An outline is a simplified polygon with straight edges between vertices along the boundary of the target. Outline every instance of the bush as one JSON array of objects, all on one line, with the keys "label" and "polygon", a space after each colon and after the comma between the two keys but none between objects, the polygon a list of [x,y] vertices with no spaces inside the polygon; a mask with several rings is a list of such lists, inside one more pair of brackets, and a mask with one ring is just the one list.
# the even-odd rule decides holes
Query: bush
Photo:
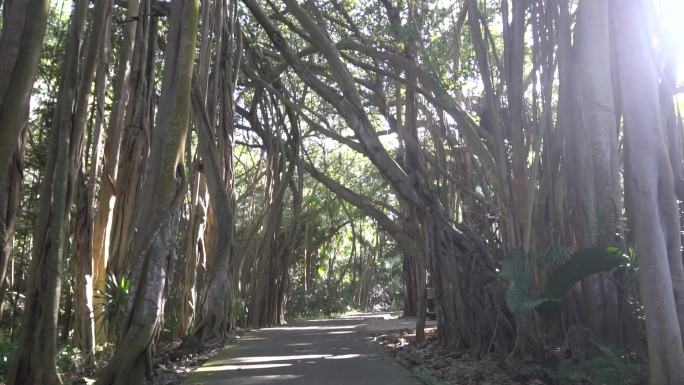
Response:
[{"label": "bush", "polygon": [[558,385],[592,384],[598,385],[628,385],[640,383],[640,376],[644,371],[642,365],[624,355],[620,355],[610,348],[602,345],[598,345],[600,354],[586,360],[578,361],[563,361],[555,371],[549,373],[549,377]]},{"label": "bush", "polygon": [[9,366],[16,351],[17,346],[10,338],[6,333],[0,331],[0,378],[6,376],[9,370]]}]

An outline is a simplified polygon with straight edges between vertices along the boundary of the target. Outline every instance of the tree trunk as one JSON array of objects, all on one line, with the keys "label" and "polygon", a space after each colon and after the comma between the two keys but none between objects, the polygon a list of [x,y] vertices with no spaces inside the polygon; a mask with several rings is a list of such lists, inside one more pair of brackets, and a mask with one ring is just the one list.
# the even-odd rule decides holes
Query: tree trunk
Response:
[{"label": "tree trunk", "polygon": [[14,237],[14,230],[17,211],[20,202],[19,193],[23,176],[23,157],[26,145],[26,131],[25,129],[20,142],[12,161],[8,166],[10,170],[7,175],[7,180],[0,182],[0,319],[4,313],[4,303],[5,295],[10,288],[9,285],[10,281],[7,278],[7,271],[12,259],[12,245]]},{"label": "tree trunk", "polygon": [[137,207],[136,225],[137,231],[132,247],[131,286],[127,310],[120,331],[120,337],[113,357],[98,378],[97,385],[122,384],[142,385],[151,374],[156,343],[160,333],[165,300],[173,274],[173,265],[175,258],[174,228],[178,219],[178,212],[186,190],[186,180],[183,162],[184,147],[189,124],[192,71],[195,53],[199,8],[199,0],[174,0],[171,4],[162,90],[159,102],[158,119],[151,136],[150,153],[146,166],[145,177]]},{"label": "tree trunk", "polygon": [[206,253],[204,233],[207,211],[206,183],[204,181],[204,175],[199,169],[199,161],[197,161],[192,180],[191,191],[191,202],[189,231],[187,235],[185,251],[185,271],[183,275],[183,282],[180,303],[178,328],[176,333],[178,337],[183,338],[187,336],[190,331],[196,317],[198,272],[197,271],[200,265],[205,258]]},{"label": "tree trunk", "polygon": [[684,349],[682,343],[682,333],[684,329],[684,270],[682,262],[679,213],[675,188],[675,179],[668,151],[665,129],[662,119],[658,85],[659,75],[652,55],[651,36],[645,15],[651,4],[641,0],[612,1],[612,9],[615,25],[618,63],[624,120],[625,144],[625,184],[628,212],[632,221],[632,230],[639,262],[639,276],[641,296],[645,309],[649,359],[650,383],[654,385],[679,384],[684,383]]},{"label": "tree trunk", "polygon": [[119,161],[125,107],[128,99],[131,70],[130,69],[135,43],[141,41],[136,39],[136,35],[143,18],[139,17],[139,0],[127,0],[127,19],[136,21],[126,23],[123,32],[123,40],[119,49],[119,55],[113,87],[113,99],[106,136],[102,175],[97,206],[95,214],[93,234],[93,286],[97,294],[94,297],[94,311],[97,340],[101,342],[106,339],[104,323],[104,297],[106,282],[106,267],[109,257],[109,241],[111,229],[112,213],[115,202],[115,191]]},{"label": "tree trunk", "polygon": [[90,360],[94,360],[95,342],[95,330],[93,308],[92,256],[93,204],[95,192],[95,178],[97,174],[99,146],[101,127],[95,127],[90,137],[91,141],[90,172],[88,170],[87,154],[83,148],[83,134],[85,130],[91,88],[99,61],[103,60],[101,47],[107,42],[111,10],[111,0],[99,0],[95,6],[92,25],[89,37],[84,48],[84,57],[80,70],[80,80],[75,107],[71,151],[71,163],[69,193],[71,197],[70,202],[75,194],[78,202],[74,233],[75,297],[75,325],[74,342]]},{"label": "tree trunk", "polygon": [[416,315],[417,290],[416,288],[415,275],[413,271],[413,266],[411,262],[412,257],[403,256],[402,260],[403,274],[403,296],[404,300],[403,315],[406,317]]},{"label": "tree trunk", "polygon": [[67,44],[61,74],[60,88],[51,130],[45,176],[42,188],[39,214],[34,231],[34,245],[22,329],[19,339],[17,351],[8,376],[8,384],[59,384],[60,380],[56,371],[56,357],[57,317],[63,266],[62,262],[66,243],[66,230],[69,220],[69,211],[72,202],[69,191],[69,179],[72,166],[69,161],[75,157],[72,151],[81,138],[75,135],[73,113],[77,97],[78,75],[78,58],[86,20],[88,1],[79,0],[75,2],[67,36]]},{"label": "tree trunk", "polygon": [[212,247],[210,248],[212,263],[197,301],[197,317],[190,337],[183,342],[186,347],[203,342],[211,338],[221,338],[227,332],[231,306],[229,282],[230,262],[233,239],[234,215],[231,205],[231,198],[232,192],[225,191],[225,183],[220,160],[208,116],[202,102],[204,97],[196,82],[193,88],[193,114],[195,118],[199,139],[199,146],[204,166],[209,193],[212,198],[215,233]]},{"label": "tree trunk", "polygon": [[[607,0],[580,1],[572,57],[567,57],[572,77],[568,86],[573,88],[571,100],[563,98],[564,108],[572,113],[562,116],[567,138],[565,163],[568,177],[568,199],[571,205],[570,216],[573,226],[575,248],[582,248],[615,246],[617,239],[619,205],[618,154],[617,147],[618,143],[611,75],[609,33],[609,5]],[[582,285],[584,301],[587,306],[587,321],[597,335],[613,343],[618,342],[617,293],[610,276],[604,273],[585,278]]]},{"label": "tree trunk", "polygon": [[139,187],[143,176],[145,165],[148,160],[150,143],[152,122],[154,118],[155,70],[154,62],[156,54],[157,28],[156,20],[151,17],[150,0],[146,0],[141,5],[138,18],[140,25],[136,28],[135,49],[133,57],[130,83],[131,87],[129,100],[125,110],[123,142],[121,148],[115,188],[116,198],[112,214],[111,229],[109,237],[109,257],[107,263],[107,270],[119,279],[129,274],[131,256],[129,252],[132,242],[136,206],[138,202]]},{"label": "tree trunk", "polygon": [[13,1],[3,5],[3,23],[0,38],[0,50],[2,54],[0,58],[0,183],[5,183],[7,176],[10,171],[9,165],[18,147],[19,137],[28,117],[29,100],[40,56],[42,43],[46,28],[49,0],[25,0],[23,1]]},{"label": "tree trunk", "polygon": [[21,160],[24,152],[24,143],[21,133],[25,127],[28,116],[29,100],[40,56],[42,43],[46,28],[49,0],[27,0],[7,3],[3,5],[3,23],[0,35],[0,76],[0,317],[2,313],[2,306],[7,288],[5,283],[6,273],[10,258],[20,183],[22,176]]}]

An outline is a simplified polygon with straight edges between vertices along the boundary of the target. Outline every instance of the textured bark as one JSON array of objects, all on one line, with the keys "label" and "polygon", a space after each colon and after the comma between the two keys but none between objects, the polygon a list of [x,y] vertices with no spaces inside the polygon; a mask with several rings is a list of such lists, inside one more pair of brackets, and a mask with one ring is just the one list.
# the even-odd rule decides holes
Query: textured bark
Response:
[{"label": "textured bark", "polygon": [[83,37],[88,4],[86,0],[75,1],[67,38],[66,49],[61,71],[61,82],[51,130],[45,176],[42,188],[39,214],[34,230],[34,243],[24,315],[17,351],[8,375],[8,384],[56,384],[61,382],[56,370],[57,317],[65,246],[66,230],[69,220],[69,211],[72,201],[69,192],[70,160],[74,158],[72,152],[76,141],[82,139],[74,136],[74,117],[73,112],[77,97],[79,51]]},{"label": "textured bark", "polygon": [[151,17],[150,1],[148,0],[141,4],[139,20],[141,24],[136,30],[136,42],[132,65],[130,84],[130,94],[125,116],[123,142],[121,148],[116,185],[116,200],[112,214],[111,229],[109,236],[109,259],[107,263],[107,271],[119,279],[129,274],[131,254],[128,252],[133,243],[133,229],[138,201],[139,188],[150,151],[153,123],[155,115],[155,68],[154,64],[157,47],[157,21]]},{"label": "textured bark", "polygon": [[23,176],[23,158],[26,143],[25,130],[11,163],[7,166],[11,169],[7,174],[7,180],[0,182],[0,319],[4,312],[3,306],[6,293],[10,288],[9,286],[10,282],[7,278],[7,271],[12,259],[12,245],[14,237],[14,229],[18,206],[20,201],[19,196],[20,187]]},{"label": "textured bark", "polygon": [[151,137],[150,154],[146,163],[145,177],[137,207],[136,226],[137,231],[130,253],[137,256],[131,259],[131,287],[128,304],[121,327],[117,348],[109,364],[104,368],[97,381],[98,385],[121,384],[143,384],[151,374],[155,348],[160,333],[165,301],[173,274],[175,255],[174,230],[177,224],[179,208],[185,194],[186,180],[183,162],[184,147],[189,124],[192,70],[195,53],[199,8],[199,0],[174,0],[171,4],[162,89],[158,112],[159,119],[155,125]]},{"label": "textured bark", "polygon": [[[230,328],[233,295],[230,283],[233,249],[234,216],[233,209],[233,115],[233,75],[232,58],[235,53],[231,28],[236,24],[234,2],[228,2],[228,26],[224,31],[223,20],[226,16],[223,1],[207,2],[203,3],[202,20],[203,37],[200,51],[199,73],[193,85],[193,114],[199,139],[199,147],[207,189],[211,198],[208,214],[207,238],[206,271],[201,284],[197,289],[195,305],[196,310],[190,335],[183,341],[183,349],[194,350],[198,344],[213,338],[223,338]],[[217,104],[221,109],[222,114],[216,114]],[[212,58],[214,64],[210,75],[209,71]],[[215,46],[213,58],[209,48]],[[209,39],[212,34],[215,38]]]},{"label": "textured bark", "polygon": [[89,155],[84,153],[83,141],[92,84],[100,60],[104,60],[101,48],[107,42],[111,10],[111,0],[99,0],[94,8],[90,33],[84,48],[84,58],[81,64],[79,85],[74,109],[69,180],[69,202],[76,196],[78,204],[74,232],[75,300],[75,313],[74,342],[90,360],[94,359],[95,341],[95,330],[93,308],[93,280],[92,255],[93,205],[95,190],[95,178],[97,174],[99,147],[101,127],[95,127],[90,138],[91,140],[90,171],[88,171],[86,159]]},{"label": "textured bark", "polygon": [[95,347],[95,328],[93,310],[93,301],[92,262],[91,256],[92,208],[88,204],[92,202],[88,184],[84,174],[80,171],[77,183],[77,206],[75,222],[74,237],[75,242],[74,247],[73,259],[75,279],[75,286],[74,290],[75,302],[74,343],[89,359],[93,358]]},{"label": "textured bark", "polygon": [[679,213],[675,187],[675,180],[667,145],[665,128],[662,119],[658,85],[659,74],[652,56],[651,35],[644,16],[650,4],[643,0],[612,1],[617,48],[625,138],[625,183],[627,206],[639,261],[639,277],[642,302],[645,308],[649,359],[650,383],[654,385],[677,384],[684,383],[684,349],[682,343],[682,333],[684,329],[684,270],[682,263]]},{"label": "textured bark", "polygon": [[131,63],[135,42],[142,43],[140,40],[136,40],[136,35],[143,18],[139,17],[139,0],[127,0],[127,19],[136,21],[127,23],[123,31],[123,40],[119,49],[119,56],[113,86],[113,100],[106,135],[102,177],[100,183],[99,196],[95,213],[93,236],[93,276],[94,288],[97,293],[94,299],[94,310],[96,326],[96,335],[99,342],[105,340],[104,316],[103,316],[106,275],[106,267],[109,257],[109,244],[112,216],[115,200],[115,188],[119,163],[119,156],[123,132],[123,123],[125,107],[128,100],[131,71]]},{"label": "textured bark", "polygon": [[3,8],[3,24],[0,36],[0,50],[2,54],[0,58],[0,183],[4,183],[10,170],[9,165],[16,151],[20,134],[26,123],[28,116],[29,100],[40,55],[42,43],[46,28],[49,0],[25,0],[6,3]]},{"label": "textured bark", "polygon": [[404,299],[403,310],[404,317],[415,316],[417,312],[417,292],[414,269],[411,262],[412,257],[403,256],[402,262],[403,270],[403,297]]},{"label": "textured bark", "polygon": [[[574,123],[569,132],[571,148],[567,149],[570,191],[567,196],[572,203],[571,215],[577,248],[602,247],[616,245],[620,205],[619,200],[618,143],[610,63],[609,24],[609,1],[580,1],[574,44],[574,66],[576,85],[576,99],[570,107],[575,109]],[[614,343],[618,341],[617,298],[616,288],[608,274],[599,274],[586,278],[583,282],[583,292],[590,324],[598,335]]]},{"label": "textured bark", "polygon": [[532,235],[527,226],[528,210],[532,210],[527,201],[528,189],[528,152],[525,141],[524,82],[525,41],[524,37],[526,26],[526,12],[528,5],[528,0],[512,0],[512,18],[509,26],[507,13],[504,9],[504,46],[505,64],[508,108],[507,121],[510,126],[512,184],[511,207],[514,214],[515,232],[511,247],[522,247],[525,253],[529,253]]},{"label": "textured bark", "polygon": [[222,171],[222,164],[206,110],[203,107],[203,94],[199,88],[199,84],[195,83],[193,89],[192,106],[199,138],[199,146],[203,162],[209,193],[212,198],[214,212],[216,237],[213,237],[214,243],[211,248],[212,256],[211,269],[206,272],[205,283],[198,297],[196,318],[190,338],[183,342],[188,345],[193,341],[202,342],[212,338],[222,338],[228,330],[231,305],[229,278],[234,226],[234,214],[231,205],[231,192],[225,190],[226,183]]},{"label": "textured bark", "polygon": [[188,335],[195,320],[197,303],[198,269],[204,263],[206,251],[204,235],[205,231],[207,211],[206,183],[203,174],[199,171],[199,161],[196,165],[193,177],[191,180],[190,223],[186,241],[185,254],[185,266],[180,303],[178,327],[175,334],[182,339]]},{"label": "textured bark", "polygon": [[7,288],[5,280],[7,268],[10,261],[19,188],[22,175],[21,159],[24,153],[24,141],[21,133],[25,127],[28,116],[29,100],[40,56],[41,47],[47,23],[48,0],[5,2],[3,9],[3,25],[0,34],[0,102],[0,316],[2,312],[2,306]]}]

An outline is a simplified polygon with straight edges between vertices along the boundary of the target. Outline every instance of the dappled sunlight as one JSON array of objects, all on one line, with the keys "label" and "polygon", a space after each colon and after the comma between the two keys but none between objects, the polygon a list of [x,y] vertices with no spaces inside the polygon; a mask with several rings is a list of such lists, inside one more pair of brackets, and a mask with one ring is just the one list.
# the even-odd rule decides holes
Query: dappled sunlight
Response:
[{"label": "dappled sunlight", "polygon": [[244,357],[233,358],[226,360],[219,361],[217,364],[240,364],[263,363],[267,362],[288,361],[294,360],[315,359],[325,358],[332,356],[329,354],[311,354],[307,355],[296,355],[274,356],[266,356]]},{"label": "dappled sunlight", "polygon": [[353,334],[356,332],[354,331],[333,331],[326,333],[329,334],[334,335],[347,334]]},{"label": "dappled sunlight", "polygon": [[273,331],[303,331],[308,330],[319,331],[317,330],[324,331],[328,330],[349,329],[354,329],[358,327],[367,326],[364,322],[363,324],[348,325],[326,326],[301,326],[279,327],[264,328],[260,330]]},{"label": "dappled sunlight", "polygon": [[[256,385],[276,383],[279,384],[292,384],[301,383],[303,375],[285,374],[280,374],[276,375],[257,375],[240,377],[239,385]],[[186,385],[206,385],[210,384],[225,385],[225,380],[219,378],[215,379],[206,379],[183,383]]]},{"label": "dappled sunlight", "polygon": [[358,354],[357,354],[347,354],[343,355],[339,355],[326,357],[323,359],[330,360],[351,359],[354,358],[366,357],[366,355]]},{"label": "dappled sunlight", "polygon": [[196,372],[207,372],[224,371],[245,370],[266,369],[286,367],[293,365],[290,363],[281,363],[279,364],[267,364],[245,365],[209,365],[203,366],[197,369]]},{"label": "dappled sunlight", "polygon": [[355,320],[378,319],[382,319],[386,320],[391,319],[396,319],[401,317],[401,312],[389,312],[371,313],[365,312],[361,313],[357,312],[350,312],[345,314],[340,317],[341,319],[350,320]]},{"label": "dappled sunlight", "polygon": [[286,374],[288,375],[282,374],[284,375],[270,375],[252,376],[246,377],[241,380],[241,384],[246,385],[254,385],[268,383],[280,382],[284,381],[300,379],[305,376],[299,375],[292,375]]},{"label": "dappled sunlight", "polygon": [[296,347],[299,346],[311,346],[315,345],[314,343],[306,342],[302,343],[294,343],[286,344],[286,346]]},{"label": "dappled sunlight", "polygon": [[249,336],[245,336],[247,337],[238,337],[239,340],[246,341],[250,341],[265,340],[265,338],[259,337]]}]

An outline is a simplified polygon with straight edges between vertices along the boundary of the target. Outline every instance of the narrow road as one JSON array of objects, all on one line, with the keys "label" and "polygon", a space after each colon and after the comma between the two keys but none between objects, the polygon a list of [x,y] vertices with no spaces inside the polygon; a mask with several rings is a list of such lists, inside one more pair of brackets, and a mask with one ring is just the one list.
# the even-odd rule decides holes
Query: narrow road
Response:
[{"label": "narrow road", "polygon": [[416,385],[421,383],[406,370],[400,366],[377,345],[368,339],[369,330],[397,329],[411,327],[411,321],[358,317],[335,320],[310,321],[292,326],[262,329],[244,336],[236,345],[231,345],[188,377],[182,384],[189,385],[209,384],[216,385],[372,385]]}]

